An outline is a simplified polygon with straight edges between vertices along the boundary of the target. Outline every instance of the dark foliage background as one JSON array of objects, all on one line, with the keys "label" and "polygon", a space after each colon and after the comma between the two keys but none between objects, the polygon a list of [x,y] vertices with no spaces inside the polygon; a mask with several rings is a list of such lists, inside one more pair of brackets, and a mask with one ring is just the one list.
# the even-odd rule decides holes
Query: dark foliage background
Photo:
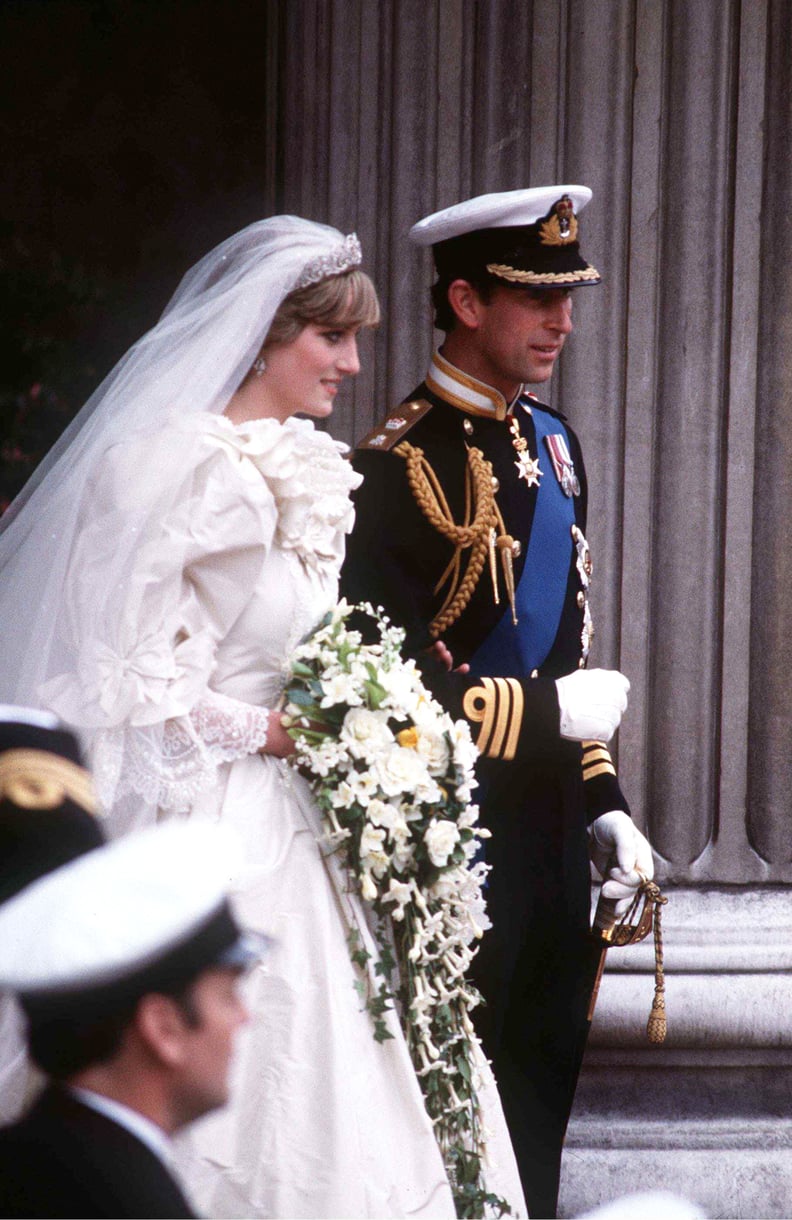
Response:
[{"label": "dark foliage background", "polygon": [[0,7],[0,139],[3,146],[0,227],[0,509],[7,504],[85,398],[136,338],[155,321],[184,271],[211,246],[245,224],[273,210],[273,164],[266,137],[268,99],[265,25],[268,0],[5,0]]}]

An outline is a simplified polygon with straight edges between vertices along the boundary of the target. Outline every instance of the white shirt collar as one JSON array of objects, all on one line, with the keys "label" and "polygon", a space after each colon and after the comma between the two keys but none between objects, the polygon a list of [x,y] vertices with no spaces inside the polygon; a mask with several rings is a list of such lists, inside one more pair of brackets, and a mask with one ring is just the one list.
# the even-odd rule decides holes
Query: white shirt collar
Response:
[{"label": "white shirt collar", "polygon": [[171,1157],[171,1146],[169,1138],[163,1130],[149,1119],[122,1103],[84,1088],[69,1086],[69,1092],[82,1103],[123,1127],[143,1142],[162,1161],[168,1165]]}]

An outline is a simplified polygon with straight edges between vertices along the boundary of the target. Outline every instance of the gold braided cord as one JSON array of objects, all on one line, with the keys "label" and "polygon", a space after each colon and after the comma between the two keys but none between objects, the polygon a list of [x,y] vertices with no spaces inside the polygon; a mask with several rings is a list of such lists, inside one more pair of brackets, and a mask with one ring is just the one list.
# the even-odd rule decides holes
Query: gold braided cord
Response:
[{"label": "gold braided cord", "polygon": [[639,943],[653,927],[655,959],[655,992],[646,1031],[648,1039],[652,1044],[661,1044],[665,1039],[667,1030],[663,946],[661,920],[661,910],[668,900],[655,882],[643,879],[628,909],[615,926],[609,939],[613,947]]},{"label": "gold braided cord", "polygon": [[[457,547],[449,563],[433,589],[433,593],[437,595],[449,579],[452,578],[449,593],[439,613],[442,613],[451,599],[459,581],[459,574],[461,570],[461,548]],[[464,527],[469,527],[470,523],[472,492],[470,472],[469,466],[466,466],[465,477],[465,490]],[[452,519],[450,511],[442,489],[438,482],[437,487],[439,493],[438,499],[448,519]],[[427,473],[434,485],[436,478],[434,471],[429,465]]]},{"label": "gold braided cord", "polygon": [[648,900],[654,902],[655,989],[654,998],[647,1026],[647,1037],[652,1044],[660,1044],[664,1042],[667,1030],[665,999],[664,959],[661,920],[661,909],[667,902],[667,898],[661,894],[659,887],[652,882],[647,882],[646,889]]},{"label": "gold braided cord", "polygon": [[[437,639],[460,617],[469,603],[489,554],[489,537],[500,516],[496,507],[492,479],[492,467],[478,448],[468,448],[465,522],[461,526],[455,522],[436,474],[425,457],[423,450],[403,441],[393,451],[405,460],[408,485],[419,508],[429,523],[455,547],[455,553],[437,587],[441,587],[445,578],[452,577],[450,590],[442,608],[429,625],[430,634]],[[462,551],[470,549],[470,556],[465,573],[461,578]]]}]

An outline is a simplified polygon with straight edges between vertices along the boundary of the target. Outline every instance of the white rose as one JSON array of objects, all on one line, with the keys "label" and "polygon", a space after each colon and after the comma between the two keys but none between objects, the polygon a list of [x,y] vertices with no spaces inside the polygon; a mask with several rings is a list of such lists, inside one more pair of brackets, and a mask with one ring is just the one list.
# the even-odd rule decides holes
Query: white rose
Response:
[{"label": "white rose", "polygon": [[385,754],[377,759],[372,769],[384,793],[388,796],[399,796],[406,792],[425,791],[435,786],[430,778],[425,764],[415,750],[398,746],[394,746]]},{"label": "white rose", "polygon": [[339,737],[348,747],[351,753],[357,757],[372,758],[392,746],[394,738],[387,724],[387,714],[368,710],[363,707],[353,707],[346,713]]},{"label": "white rose", "polygon": [[449,765],[450,755],[448,746],[443,736],[432,732],[419,730],[416,750],[426,763],[430,773],[437,775],[444,775]]},{"label": "white rose", "polygon": [[430,859],[436,867],[441,868],[446,866],[448,858],[459,840],[459,832],[455,823],[444,819],[432,819],[424,835],[424,840]]}]

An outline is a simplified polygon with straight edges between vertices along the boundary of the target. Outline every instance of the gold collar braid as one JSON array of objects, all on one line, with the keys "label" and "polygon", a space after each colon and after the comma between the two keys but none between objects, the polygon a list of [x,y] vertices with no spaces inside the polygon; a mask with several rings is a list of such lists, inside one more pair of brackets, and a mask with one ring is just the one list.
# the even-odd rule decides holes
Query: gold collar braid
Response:
[{"label": "gold collar braid", "polygon": [[7,799],[20,808],[49,810],[59,807],[67,798],[94,816],[98,810],[91,777],[85,769],[70,760],[43,750],[19,747],[0,754],[0,799]]},{"label": "gold collar braid", "polygon": [[[436,640],[459,618],[466,608],[477,585],[488,556],[495,603],[499,603],[496,553],[500,553],[504,579],[514,621],[516,625],[513,566],[516,543],[505,531],[505,525],[496,501],[492,466],[477,447],[468,447],[465,483],[465,519],[461,525],[455,522],[438,477],[421,449],[403,441],[392,451],[405,460],[408,484],[419,508],[430,524],[454,546],[454,555],[433,590],[437,594],[446,582],[451,582],[444,603],[429,625],[430,633]],[[469,549],[470,555],[466,569],[462,576],[462,552]]]}]

